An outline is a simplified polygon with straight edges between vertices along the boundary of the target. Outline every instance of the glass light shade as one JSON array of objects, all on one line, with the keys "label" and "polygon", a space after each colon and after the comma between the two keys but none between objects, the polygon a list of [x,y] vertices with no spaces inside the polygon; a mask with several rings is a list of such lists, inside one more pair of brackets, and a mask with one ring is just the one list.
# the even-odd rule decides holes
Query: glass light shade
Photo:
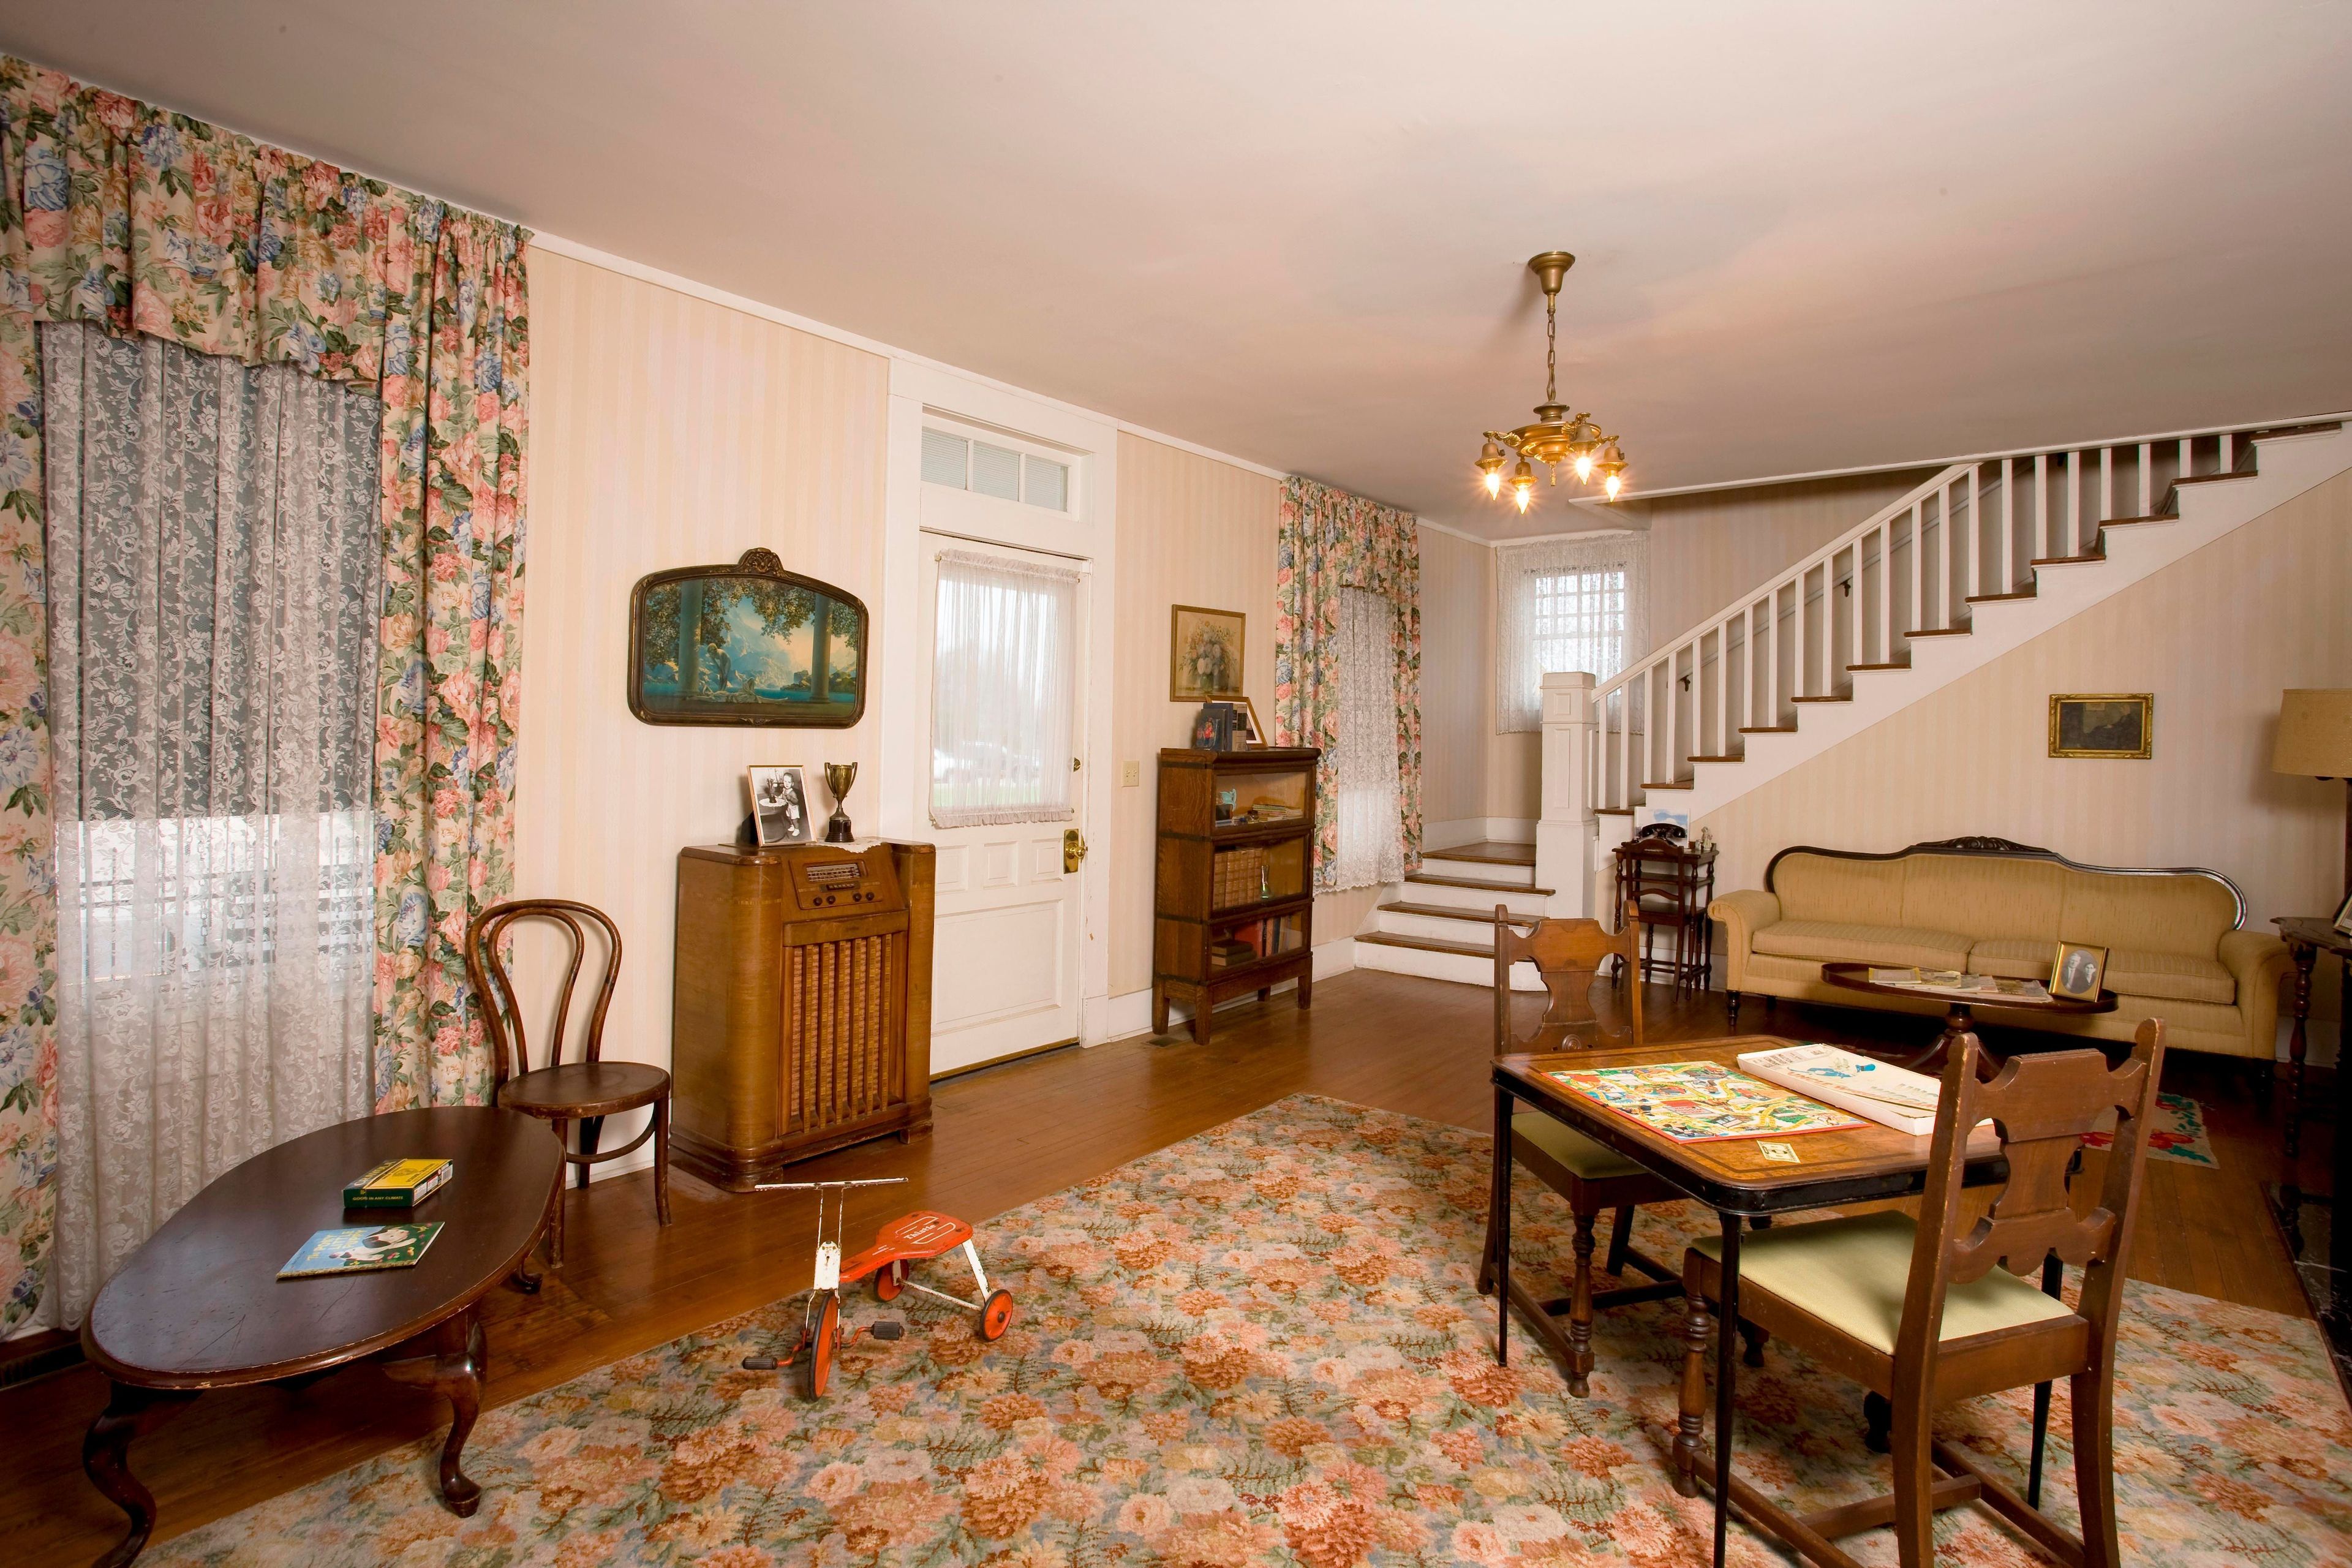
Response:
[{"label": "glass light shade", "polygon": [[1578,455],[1574,463],[1574,470],[1580,482],[1590,480],[1593,468],[1593,458],[1590,452]]}]

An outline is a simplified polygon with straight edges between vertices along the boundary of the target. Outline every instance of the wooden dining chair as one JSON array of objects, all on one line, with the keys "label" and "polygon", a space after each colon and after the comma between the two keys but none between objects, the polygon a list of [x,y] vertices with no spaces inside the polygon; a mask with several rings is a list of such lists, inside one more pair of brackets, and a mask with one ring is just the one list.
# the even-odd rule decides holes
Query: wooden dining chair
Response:
[{"label": "wooden dining chair", "polygon": [[[602,1037],[623,957],[622,938],[611,919],[590,905],[562,899],[508,900],[480,911],[468,931],[466,963],[491,1038],[497,1103],[550,1121],[561,1141],[572,1121],[582,1122],[580,1150],[566,1145],[566,1160],[578,1169],[578,1185],[587,1186],[591,1166],[625,1156],[653,1139],[655,1206],[659,1224],[669,1224],[668,1139],[672,1079],[666,1070],[646,1064],[601,1059]],[[500,948],[517,923],[541,920],[562,926],[570,938],[570,953],[554,1014],[545,1065],[534,1069],[516,993]],[[583,921],[599,928],[608,944],[602,976],[587,1022],[582,1060],[562,1062],[567,1020],[588,944]],[[649,1105],[652,1111],[646,1129],[625,1147],[599,1152],[597,1148],[603,1118]],[[563,1201],[559,1186],[549,1224],[549,1262],[555,1267],[562,1262]]]},{"label": "wooden dining chair", "polygon": [[[1683,1195],[1637,1164],[1538,1111],[1523,1110],[1513,1116],[1511,1139],[1515,1161],[1568,1200],[1574,1221],[1571,1295],[1541,1302],[1511,1275],[1511,1300],[1567,1366],[1572,1394],[1585,1397],[1593,1363],[1592,1324],[1596,1310],[1679,1294],[1679,1277],[1664,1265],[1632,1250],[1631,1237],[1635,1207]],[[1643,1042],[1642,988],[1636,963],[1640,929],[1629,906],[1623,924],[1613,936],[1592,919],[1539,920],[1522,936],[1506,906],[1497,906],[1495,920],[1495,1054],[1552,1053],[1609,1046],[1639,1047]],[[1522,960],[1532,963],[1549,996],[1538,1027],[1523,1040],[1513,1038],[1511,968]],[[1630,1028],[1609,1032],[1591,1005],[1591,991],[1602,964],[1612,956],[1621,959],[1620,978],[1628,978]],[[1630,1267],[1654,1282],[1596,1292],[1592,1289],[1596,1221],[1602,1210],[1615,1211],[1605,1271],[1622,1277]],[[1490,1211],[1478,1282],[1481,1295],[1496,1285],[1495,1216]],[[1552,1319],[1562,1314],[1569,1320],[1565,1337]]]},{"label": "wooden dining chair", "polygon": [[[1773,1229],[1744,1240],[1737,1289],[1738,1314],[1864,1387],[1869,1446],[1893,1452],[1892,1494],[1793,1518],[1733,1477],[1731,1499],[1823,1568],[1853,1568],[1835,1538],[1892,1522],[1902,1568],[1932,1564],[1934,1511],[1978,1498],[2063,1562],[2097,1568],[2119,1564],[2110,1429],[2115,1353],[2131,1230],[2164,1052],[2163,1021],[2141,1022],[2131,1059],[2113,1070],[2096,1049],[2015,1056],[1988,1082],[1980,1081],[1979,1039],[1966,1033],[1947,1061],[1919,1220],[1885,1212]],[[1930,1419],[1939,1405],[2025,1385],[2036,1385],[2028,1493],[2021,1497],[1969,1455],[1931,1436]],[[1700,1469],[1708,1304],[1720,1296],[1719,1243],[1709,1238],[1685,1253],[1685,1283],[1690,1315],[1675,1458],[1677,1490],[1694,1496]],[[2069,1379],[2081,1539],[2068,1536],[2039,1510],[2039,1488],[2050,1382]],[[1967,1226],[1960,1220],[1967,1131],[1991,1118],[2010,1172],[1986,1215]],[[2068,1169],[2083,1141],[2111,1110],[2118,1114],[2099,1204],[2079,1216],[2069,1201]],[[2057,1296],[2054,1258],[2084,1268],[2079,1305],[2070,1310]],[[2018,1276],[2041,1272],[2046,1289]]]}]

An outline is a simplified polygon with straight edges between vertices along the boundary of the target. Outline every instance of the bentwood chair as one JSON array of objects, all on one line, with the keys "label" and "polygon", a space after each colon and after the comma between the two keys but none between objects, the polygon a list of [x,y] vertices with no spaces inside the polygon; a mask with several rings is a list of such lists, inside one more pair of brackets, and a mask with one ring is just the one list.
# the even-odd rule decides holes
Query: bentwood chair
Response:
[{"label": "bentwood chair", "polygon": [[[1537,1110],[1519,1110],[1512,1120],[1514,1161],[1569,1201],[1574,1224],[1571,1296],[1540,1302],[1512,1275],[1512,1301],[1568,1368],[1571,1393],[1585,1397],[1594,1360],[1591,1337],[1596,1310],[1679,1294],[1678,1278],[1670,1268],[1631,1249],[1631,1233],[1636,1205],[1680,1198],[1679,1193],[1624,1157]],[[1603,1046],[1638,1047],[1643,1041],[1641,983],[1636,962],[1640,929],[1630,906],[1620,931],[1612,936],[1592,920],[1538,920],[1523,937],[1503,905],[1495,910],[1495,1055],[1561,1052]],[[1514,1040],[1510,1015],[1512,966],[1522,960],[1532,963],[1548,994],[1548,1006],[1537,1029],[1524,1039]],[[1591,991],[1601,966],[1612,956],[1621,959],[1620,976],[1628,982],[1630,1029],[1608,1032],[1591,1006]],[[1630,1267],[1653,1282],[1594,1292],[1595,1222],[1603,1209],[1615,1211],[1605,1271],[1622,1277]],[[1478,1283],[1481,1295],[1493,1290],[1496,1272],[1494,1215],[1490,1212]],[[1569,1321],[1565,1337],[1552,1318],[1564,1314]]]},{"label": "bentwood chair", "polygon": [[[592,1166],[632,1153],[650,1138],[655,1142],[654,1179],[656,1213],[660,1225],[669,1224],[668,1142],[671,1078],[664,1069],[642,1063],[601,1060],[602,1035],[624,953],[619,931],[606,915],[588,904],[562,900],[522,900],[499,903],[478,914],[468,931],[466,965],[483,1010],[493,1049],[497,1103],[550,1121],[562,1141],[571,1121],[581,1121],[580,1151],[565,1152],[584,1189]],[[570,938],[570,953],[555,1010],[545,1065],[534,1069],[515,990],[501,951],[514,925],[541,919],[562,927]],[[598,926],[607,944],[602,977],[586,1025],[583,1060],[562,1062],[566,1023],[588,945],[583,921]],[[649,1123],[639,1136],[622,1148],[598,1152],[603,1118],[651,1106]],[[560,1187],[548,1226],[549,1262],[555,1267],[562,1262],[563,1204]]]},{"label": "bentwood chair", "polygon": [[[2112,1463],[2112,1388],[2128,1246],[2165,1046],[2161,1019],[2140,1024],[2131,1060],[2113,1070],[2096,1049],[2015,1057],[1989,1082],[1979,1081],[1980,1043],[1968,1033],[1947,1062],[1919,1221],[1889,1212],[1777,1228],[1742,1241],[1738,1312],[1864,1388],[1869,1447],[1893,1452],[1893,1493],[1794,1519],[1733,1478],[1732,1499],[1823,1568],[1853,1568],[1834,1539],[1892,1521],[1902,1568],[1928,1568],[1935,1510],[1978,1498],[2062,1562],[2099,1568],[2119,1564]],[[1948,1403],[2032,1384],[2036,1386],[2028,1488],[2022,1498],[1969,1455],[1930,1435],[1934,1411]],[[1686,1252],[1684,1278],[1690,1316],[1675,1457],[1677,1490],[1696,1494],[1704,1409],[1707,1301],[1720,1299],[1719,1243],[1709,1238]],[[2081,1539],[2060,1531],[2039,1509],[2050,1383],[2069,1379]],[[2010,1173],[1984,1217],[1967,1226],[1960,1218],[1967,1131],[1992,1119]],[[2111,1110],[2118,1115],[2099,1204],[2078,1216],[2069,1201],[2068,1167],[2084,1139]],[[2070,1310],[2057,1295],[2060,1260],[2084,1268],[2078,1307]],[[2042,1289],[2018,1276],[2039,1270]]]}]

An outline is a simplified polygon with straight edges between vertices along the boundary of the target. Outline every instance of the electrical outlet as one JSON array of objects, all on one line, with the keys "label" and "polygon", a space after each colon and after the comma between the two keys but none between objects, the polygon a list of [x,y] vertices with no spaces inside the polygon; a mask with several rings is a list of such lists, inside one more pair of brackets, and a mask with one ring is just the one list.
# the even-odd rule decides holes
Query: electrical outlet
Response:
[{"label": "electrical outlet", "polygon": [[1137,761],[1124,761],[1122,764],[1121,784],[1123,787],[1139,787],[1140,783],[1140,763]]}]

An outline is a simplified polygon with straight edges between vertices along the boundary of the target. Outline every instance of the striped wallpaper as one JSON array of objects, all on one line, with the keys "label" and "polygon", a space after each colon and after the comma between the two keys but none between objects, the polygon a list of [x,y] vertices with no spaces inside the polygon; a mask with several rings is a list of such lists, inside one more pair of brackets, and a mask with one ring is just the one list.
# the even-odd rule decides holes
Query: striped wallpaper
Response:
[{"label": "striped wallpaper", "polygon": [[[874,605],[879,595],[887,363],[880,357],[568,258],[530,253],[533,358],[523,677],[517,806],[517,894],[577,898],[605,910],[620,926],[627,955],[605,1036],[609,1056],[667,1064],[676,854],[682,846],[728,840],[746,809],[742,770],[751,763],[806,763],[816,809],[829,811],[818,763],[857,761],[863,773],[850,804],[874,810],[877,724],[870,719],[847,731],[645,726],[625,706],[626,630],[631,587],[642,574],[668,567],[733,560],[754,544],[773,548],[790,568],[849,589]],[[877,694],[895,675],[877,666]]]}]

